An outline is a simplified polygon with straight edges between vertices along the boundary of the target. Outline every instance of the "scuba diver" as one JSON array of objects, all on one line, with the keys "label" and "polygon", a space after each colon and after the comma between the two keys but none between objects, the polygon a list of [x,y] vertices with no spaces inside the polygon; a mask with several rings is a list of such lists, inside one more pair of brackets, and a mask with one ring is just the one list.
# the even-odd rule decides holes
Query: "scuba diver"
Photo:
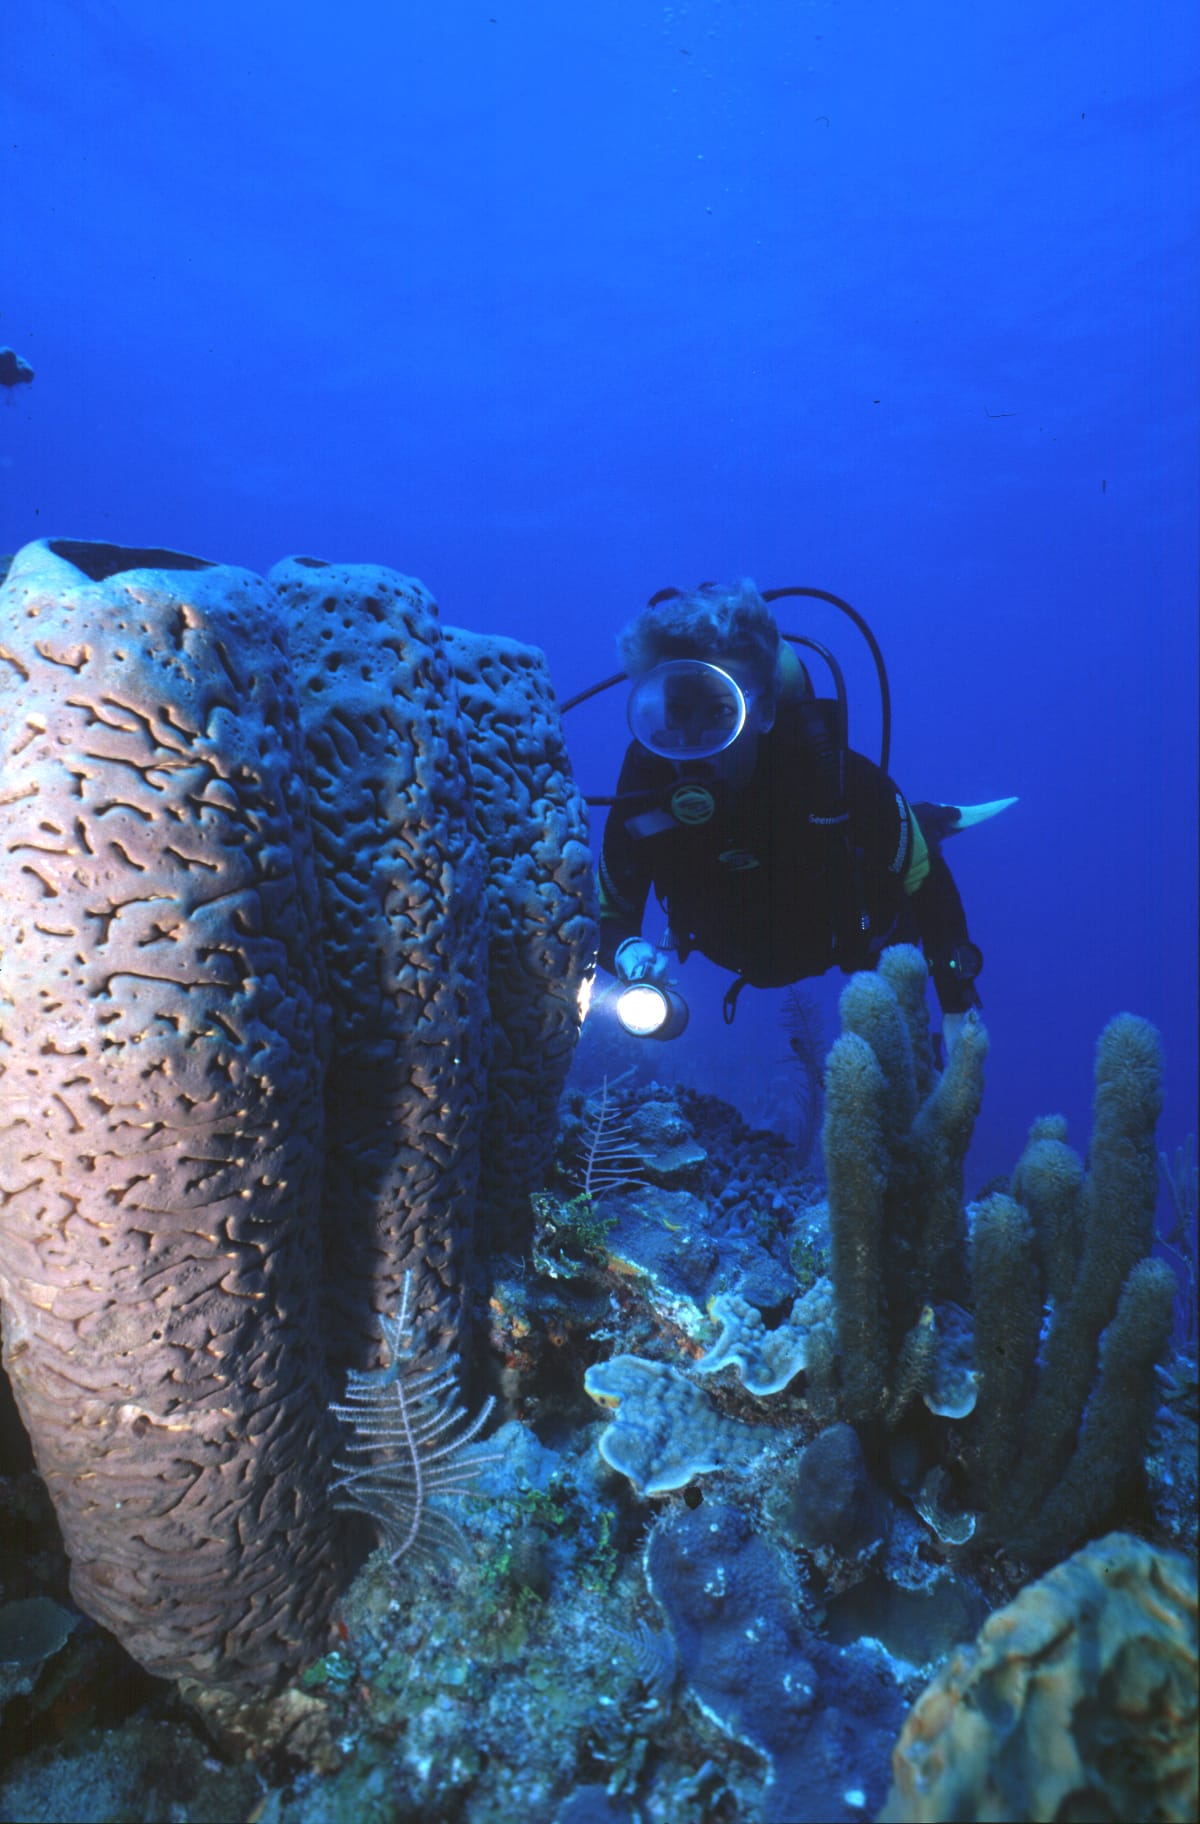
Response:
[{"label": "scuba diver", "polygon": [[[983,963],[940,846],[946,837],[1005,808],[1013,798],[975,807],[909,804],[886,772],[891,707],[881,654],[866,622],[842,599],[814,589],[759,591],[745,580],[729,587],[705,583],[691,593],[664,589],[624,628],[617,643],[627,671],[582,694],[591,695],[626,676],[632,681],[627,717],[634,738],[624,757],[615,798],[596,801],[610,805],[600,861],[600,966],[626,985],[655,990],[660,1013],[627,1028],[670,1038],[686,1025],[686,1005],[668,989],[669,946],[682,962],[694,949],[735,974],[723,1007],[729,1023],[742,986],[778,987],[837,968],[847,972],[873,968],[887,944],[917,942],[925,954],[943,1015],[943,1044],[951,1048],[967,1010],[980,1005],[975,980]],[[815,596],[835,604],[854,620],[872,647],[885,714],[880,766],[848,748],[845,688],[837,661],[825,647],[800,635],[781,635],[768,603],[782,595]],[[833,669],[836,697],[818,698],[795,646],[811,648]],[[662,948],[640,935],[652,887],[671,927]]]}]

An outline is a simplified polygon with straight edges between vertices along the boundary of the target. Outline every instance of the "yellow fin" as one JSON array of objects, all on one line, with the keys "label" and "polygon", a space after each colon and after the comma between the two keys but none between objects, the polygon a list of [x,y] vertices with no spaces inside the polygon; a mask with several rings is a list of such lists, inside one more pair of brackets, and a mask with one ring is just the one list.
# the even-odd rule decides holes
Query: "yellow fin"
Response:
[{"label": "yellow fin", "polygon": [[957,833],[964,829],[988,820],[1018,802],[1018,797],[1012,796],[971,806],[958,806],[958,820],[952,833]]}]

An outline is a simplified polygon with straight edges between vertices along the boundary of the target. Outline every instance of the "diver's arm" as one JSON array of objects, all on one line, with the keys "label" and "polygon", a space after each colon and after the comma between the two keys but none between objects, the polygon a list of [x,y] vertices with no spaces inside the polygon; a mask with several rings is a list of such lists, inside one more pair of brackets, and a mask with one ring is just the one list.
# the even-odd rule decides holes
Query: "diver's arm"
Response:
[{"label": "diver's arm", "polygon": [[960,1015],[980,1003],[972,981],[982,959],[969,938],[966,917],[954,880],[940,852],[940,839],[949,827],[943,807],[922,804],[910,805],[892,779],[866,758],[850,750],[847,756],[847,789],[852,830],[865,849],[869,865],[898,877],[912,914],[909,932],[919,940],[943,1014]]},{"label": "diver's arm", "polygon": [[[616,975],[615,953],[624,940],[640,936],[643,916],[652,880],[649,863],[625,825],[629,807],[616,804],[610,808],[606,822],[598,874],[600,918],[599,966]],[[622,767],[617,790],[618,797],[635,794],[646,786],[637,750],[631,747]]]},{"label": "diver's arm", "polygon": [[616,952],[625,941],[640,936],[642,915],[649,886],[649,881],[641,895],[641,904],[614,891],[606,866],[607,840],[599,869],[599,902],[600,908],[598,964],[610,974],[618,974],[615,960]]},{"label": "diver's arm", "polygon": [[912,893],[911,902],[920,941],[932,976],[939,1003],[944,1015],[960,1015],[981,1003],[973,982],[983,959],[969,938],[966,917],[956,884],[942,855],[930,844],[927,870],[919,887]]}]

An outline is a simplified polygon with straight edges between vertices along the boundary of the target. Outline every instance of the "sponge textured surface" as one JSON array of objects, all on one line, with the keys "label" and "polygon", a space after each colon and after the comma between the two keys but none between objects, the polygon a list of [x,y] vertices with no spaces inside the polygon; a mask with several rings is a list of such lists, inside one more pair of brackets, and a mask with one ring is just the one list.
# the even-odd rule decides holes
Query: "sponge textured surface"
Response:
[{"label": "sponge textured surface", "polygon": [[488,953],[487,986],[492,1028],[479,1202],[487,1211],[491,1245],[523,1252],[533,1239],[529,1194],[546,1182],[556,1129],[557,1106],[579,1030],[578,988],[597,946],[597,901],[585,806],[573,778],[548,669],[542,651],[511,639],[445,630],[468,742],[476,826],[486,856]]},{"label": "sponge textured surface", "polygon": [[1072,1818],[1151,1819],[1168,1824],[1194,1819],[1197,1811],[1197,1585],[1195,1568],[1180,1554],[1161,1552],[1129,1535],[1112,1534],[1070,1557],[987,1620],[974,1645],[958,1650],[909,1713],[893,1756],[893,1785],[880,1824],[932,1824],[945,1820],[987,1820],[994,1824],[1044,1824]]},{"label": "sponge textured surface", "polygon": [[477,1181],[484,1091],[487,980],[483,851],[472,826],[466,736],[435,605],[422,583],[380,566],[331,564],[301,556],[277,564],[268,577],[284,610],[303,726],[334,1035],[334,1063],[327,1082],[324,1223],[331,1358],[362,1368],[375,1347],[376,1313],[399,1309],[406,1275],[412,1274],[418,1306],[435,1311],[449,1341],[457,1332]]},{"label": "sponge textured surface", "polygon": [[0,1195],[0,1275],[6,1368],[62,1524],[76,1598],[155,1672],[258,1681],[315,1643],[332,1595],[334,1567],[317,1479],[329,1455],[317,1325],[322,1074],[326,1051],[316,893],[296,696],[277,606],[259,578],[178,555],[54,541],[25,547],[0,591]]}]

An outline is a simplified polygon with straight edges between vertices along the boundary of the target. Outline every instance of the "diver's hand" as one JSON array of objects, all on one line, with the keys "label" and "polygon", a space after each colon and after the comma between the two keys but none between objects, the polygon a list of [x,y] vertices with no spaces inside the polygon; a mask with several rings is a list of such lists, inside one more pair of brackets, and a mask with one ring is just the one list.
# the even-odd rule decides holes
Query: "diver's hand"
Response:
[{"label": "diver's hand", "polygon": [[658,982],[665,980],[668,967],[668,957],[642,937],[632,937],[623,941],[617,948],[614,959],[618,978],[625,984],[641,981]]}]

